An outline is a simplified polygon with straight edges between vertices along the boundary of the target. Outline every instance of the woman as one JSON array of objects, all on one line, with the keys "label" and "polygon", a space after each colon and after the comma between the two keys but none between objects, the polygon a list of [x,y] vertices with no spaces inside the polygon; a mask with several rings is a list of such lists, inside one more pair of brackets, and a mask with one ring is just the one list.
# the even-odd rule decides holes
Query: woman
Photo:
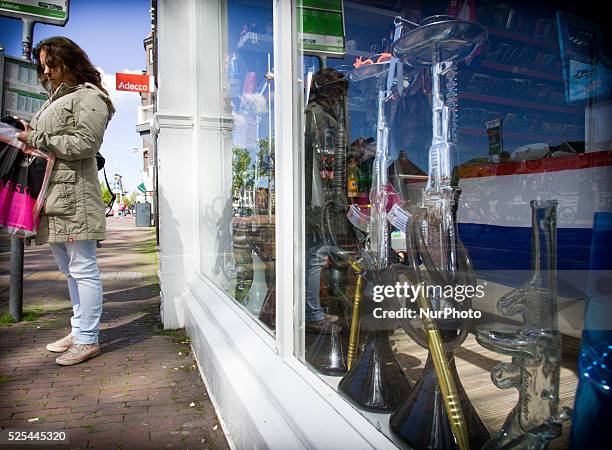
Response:
[{"label": "woman", "polygon": [[83,50],[71,40],[63,37],[54,37],[40,42],[33,51],[40,81],[50,93],[49,98],[17,138],[31,147],[54,153],[56,158],[36,239],[37,244],[49,243],[59,269],[67,278],[73,313],[71,320],[72,330],[69,335],[46,346],[49,351],[62,353],[55,361],[61,365],[75,365],[100,354],[98,338],[103,296],[100,273],[96,257],[96,241],[105,238],[105,215],[95,156],[101,145],[106,127],[115,110],[106,91],[102,86],[100,73],[96,70]]}]

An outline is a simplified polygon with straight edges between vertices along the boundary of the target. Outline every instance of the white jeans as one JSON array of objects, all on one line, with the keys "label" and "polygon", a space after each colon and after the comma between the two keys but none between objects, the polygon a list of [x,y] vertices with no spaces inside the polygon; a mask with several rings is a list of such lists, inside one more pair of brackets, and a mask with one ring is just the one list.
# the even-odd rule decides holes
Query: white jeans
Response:
[{"label": "white jeans", "polygon": [[85,240],[70,243],[50,244],[51,249],[60,270],[67,278],[70,297],[74,313],[71,319],[72,333],[77,344],[90,344],[97,343],[102,309],[103,295],[100,272],[97,264],[96,253],[96,240]]}]

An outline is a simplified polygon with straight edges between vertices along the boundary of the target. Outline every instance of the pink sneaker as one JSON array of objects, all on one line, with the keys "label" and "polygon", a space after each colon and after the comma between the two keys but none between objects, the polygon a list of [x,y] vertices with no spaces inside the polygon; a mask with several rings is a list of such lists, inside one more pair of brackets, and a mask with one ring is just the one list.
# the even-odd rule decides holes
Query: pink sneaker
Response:
[{"label": "pink sneaker", "polygon": [[67,351],[55,359],[57,364],[67,366],[79,364],[100,354],[100,348],[98,344],[78,344],[74,343]]},{"label": "pink sneaker", "polygon": [[70,334],[63,338],[56,341],[47,345],[46,348],[48,351],[61,353],[67,351],[73,344],[76,338]]}]

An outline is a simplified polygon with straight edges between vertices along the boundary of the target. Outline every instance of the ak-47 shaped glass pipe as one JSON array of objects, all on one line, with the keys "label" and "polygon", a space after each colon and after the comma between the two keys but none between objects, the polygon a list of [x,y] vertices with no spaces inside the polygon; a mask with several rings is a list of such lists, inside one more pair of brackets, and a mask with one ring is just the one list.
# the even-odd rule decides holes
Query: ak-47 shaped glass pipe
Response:
[{"label": "ak-47 shaped glass pipe", "polygon": [[[389,125],[387,121],[387,104],[394,94],[402,95],[404,81],[403,72],[403,65],[390,54],[386,53],[376,56],[376,63],[368,59],[366,63],[360,60],[355,64],[356,68],[350,74],[351,81],[358,83],[374,80],[377,90],[377,125],[376,152],[373,164],[373,180],[369,197],[371,205],[369,220],[364,216],[362,220],[364,226],[360,227],[351,217],[351,211],[348,218],[360,229],[369,233],[369,253],[377,270],[382,270],[388,267],[389,263],[388,256],[390,251],[389,226],[387,219],[387,213],[391,199],[388,175],[389,157]],[[394,20],[395,27],[394,40],[399,38],[404,22],[399,17]],[[353,216],[358,209],[353,208]]]},{"label": "ak-47 shaped glass pipe", "polygon": [[[456,212],[459,191],[451,183],[454,151],[454,109],[456,105],[455,67],[457,63],[471,56],[487,37],[487,32],[481,25],[447,16],[433,16],[422,21],[418,27],[407,33],[393,44],[393,55],[413,68],[431,68],[432,84],[432,142],[429,152],[429,165],[428,182],[423,195],[422,208],[414,208],[408,213],[396,204],[387,218],[396,226],[406,232],[409,267],[399,280],[443,286],[475,284],[469,256],[457,237]],[[479,448],[490,436],[471,405],[459,380],[454,362],[453,351],[463,343],[471,326],[469,319],[464,321],[452,320],[423,320],[423,331],[419,331],[408,321],[403,322],[404,329],[416,342],[430,351],[423,375],[408,398],[390,418],[390,425],[393,432],[412,448]],[[421,310],[439,310],[449,307],[464,311],[471,307],[471,298],[460,302],[452,298],[432,297],[420,297],[417,302]]]},{"label": "ak-47 shaped glass pipe", "polygon": [[[374,286],[389,284],[389,255],[390,251],[389,226],[386,216],[389,204],[393,202],[387,175],[389,160],[389,127],[386,117],[389,102],[397,91],[401,95],[403,84],[402,65],[389,54],[382,54],[373,61],[356,64],[350,75],[351,82],[360,83],[373,80],[377,91],[377,136],[373,183],[370,194],[371,208],[369,218],[354,208],[349,211],[348,219],[369,236],[367,248],[352,256],[337,248],[321,248],[320,253],[329,255],[331,260],[337,262],[344,261],[355,273],[357,280],[352,308],[352,316],[347,357],[348,372],[339,383],[338,390],[360,408],[381,413],[393,411],[412,388],[412,384],[397,362],[389,341],[389,336],[396,328],[395,321],[374,319],[372,311],[375,304],[372,296]],[[400,35],[402,22],[396,22],[395,38]],[[364,346],[359,352],[360,331]],[[399,82],[395,83],[397,74]]]},{"label": "ak-47 shaped glass pipe", "polygon": [[559,409],[559,388],[561,349],[560,334],[557,321],[556,262],[556,200],[531,201],[532,215],[532,274],[529,281],[499,299],[497,305],[499,311],[502,316],[510,317],[518,314],[522,316],[524,324],[518,327],[498,325],[484,325],[477,328],[477,340],[484,347],[499,353],[512,356],[512,363],[500,363],[494,367],[491,376],[494,384],[501,389],[516,388],[519,392],[519,401],[508,417],[501,430],[485,445],[484,449],[545,449],[551,440],[561,435],[563,421],[569,418],[570,408]]},{"label": "ak-47 shaped glass pipe", "polygon": [[393,45],[393,53],[403,62],[415,68],[430,68],[432,80],[432,141],[429,151],[428,181],[423,198],[423,205],[427,212],[427,224],[426,236],[429,249],[439,269],[448,274],[448,278],[452,279],[457,269],[457,247],[456,226],[453,220],[452,213],[457,196],[455,187],[451,185],[453,162],[456,152],[454,122],[456,99],[456,82],[455,78],[456,64],[471,56],[487,37],[487,31],[480,25],[473,22],[458,20],[448,16],[434,16],[424,20],[419,27],[409,32]]}]

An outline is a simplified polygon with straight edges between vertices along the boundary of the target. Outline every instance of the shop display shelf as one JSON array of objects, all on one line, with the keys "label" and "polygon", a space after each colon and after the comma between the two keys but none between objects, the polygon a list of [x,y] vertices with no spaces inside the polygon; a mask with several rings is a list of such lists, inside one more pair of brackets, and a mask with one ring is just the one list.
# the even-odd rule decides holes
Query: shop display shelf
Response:
[{"label": "shop display shelf", "polygon": [[[529,133],[509,131],[503,130],[503,139],[513,139],[522,141],[543,142],[549,142],[552,140],[556,140],[560,137],[557,136]],[[487,137],[487,133],[485,129],[481,129],[472,127],[459,127],[458,129],[461,134],[472,136],[483,137]]]},{"label": "shop display shelf", "polygon": [[563,80],[562,76],[551,73],[536,71],[532,70],[522,67],[517,66],[513,66],[497,63],[491,61],[483,60],[480,65],[484,68],[505,72],[511,73],[517,75],[521,75],[545,79],[548,80],[562,82]]},{"label": "shop display shelf", "polygon": [[558,50],[558,45],[555,41],[550,41],[534,38],[529,36],[508,31],[493,27],[486,27],[486,28],[490,35],[512,40],[526,43],[532,45],[551,49]]},{"label": "shop display shelf", "polygon": [[568,107],[538,103],[515,99],[472,93],[468,92],[464,92],[457,95],[460,99],[511,106],[522,108],[554,112],[578,116],[583,115],[583,111],[575,107]]}]

